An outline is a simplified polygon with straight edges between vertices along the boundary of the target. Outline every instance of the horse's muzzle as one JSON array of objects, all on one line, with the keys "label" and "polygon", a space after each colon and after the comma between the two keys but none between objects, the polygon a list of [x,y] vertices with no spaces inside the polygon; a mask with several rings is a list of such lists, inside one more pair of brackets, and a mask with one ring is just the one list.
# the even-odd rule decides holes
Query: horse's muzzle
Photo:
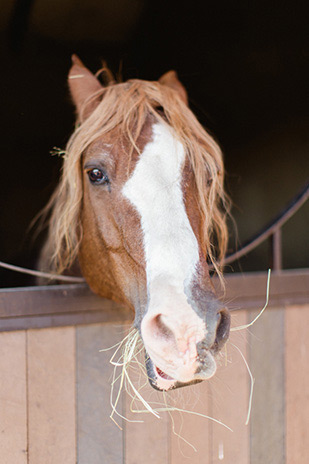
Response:
[{"label": "horse's muzzle", "polygon": [[[182,387],[194,384],[210,378],[216,373],[216,366],[215,355],[219,352],[226,342],[229,336],[230,324],[230,313],[225,309],[221,309],[218,313],[216,330],[209,331],[204,339],[196,343],[196,345],[187,350],[187,359],[183,360],[184,364],[183,368],[177,371],[186,378],[178,378],[176,373],[175,378],[166,372],[174,373],[178,372],[172,367],[180,358],[176,359],[177,351],[174,354],[174,360],[172,356],[172,344],[171,346],[170,367],[166,361],[165,366],[160,368],[150,356],[146,352],[146,363],[147,373],[151,386],[157,390],[164,391]],[[167,372],[161,370],[165,369]]]}]

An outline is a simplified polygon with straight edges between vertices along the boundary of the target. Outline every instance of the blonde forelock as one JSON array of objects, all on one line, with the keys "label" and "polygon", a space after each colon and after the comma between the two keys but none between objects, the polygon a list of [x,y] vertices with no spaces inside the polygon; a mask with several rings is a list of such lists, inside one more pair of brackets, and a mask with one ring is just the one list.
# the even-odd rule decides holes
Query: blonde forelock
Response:
[{"label": "blonde forelock", "polygon": [[48,237],[43,255],[51,257],[51,268],[60,273],[71,266],[76,258],[82,237],[82,231],[80,215],[83,195],[81,162],[83,153],[95,141],[116,128],[120,128],[123,135],[131,142],[132,151],[137,148],[137,140],[150,113],[157,119],[168,124],[183,145],[193,170],[199,207],[202,219],[202,248],[215,269],[220,273],[220,263],[223,259],[226,250],[228,237],[226,223],[228,204],[224,191],[224,169],[221,150],[216,142],[201,125],[191,111],[179,97],[175,90],[156,82],[131,80],[126,82],[104,88],[91,97],[85,104],[85,108],[94,100],[100,99],[100,102],[90,116],[80,123],[67,144],[60,183],[45,210],[51,212]]}]

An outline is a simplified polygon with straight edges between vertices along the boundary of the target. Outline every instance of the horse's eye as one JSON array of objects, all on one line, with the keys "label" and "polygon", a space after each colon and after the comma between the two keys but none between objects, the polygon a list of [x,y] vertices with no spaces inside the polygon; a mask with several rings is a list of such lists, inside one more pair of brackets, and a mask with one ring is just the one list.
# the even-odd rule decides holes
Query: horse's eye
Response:
[{"label": "horse's eye", "polygon": [[102,169],[97,168],[93,168],[87,172],[90,182],[94,184],[105,184],[109,182],[108,176],[106,174]]}]

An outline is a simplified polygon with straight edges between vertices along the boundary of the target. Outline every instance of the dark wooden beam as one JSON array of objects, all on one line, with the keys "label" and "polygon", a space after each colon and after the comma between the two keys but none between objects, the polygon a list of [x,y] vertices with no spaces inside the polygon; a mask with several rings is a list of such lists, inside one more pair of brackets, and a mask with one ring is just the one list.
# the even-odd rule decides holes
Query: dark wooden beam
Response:
[{"label": "dark wooden beam", "polygon": [[[124,322],[133,320],[134,314],[128,309],[110,300],[105,299],[93,294],[85,284],[77,284],[75,285],[62,285],[46,287],[34,287],[7,289],[0,289],[0,331],[18,330],[22,329],[87,324],[102,322]],[[263,307],[266,297],[267,272],[262,273],[250,273],[242,275],[238,274],[226,276],[226,286],[224,294],[217,279],[213,279],[215,287],[224,304],[231,310],[249,309]],[[285,305],[309,303],[309,270],[302,270],[273,272],[271,276],[269,308]]]}]

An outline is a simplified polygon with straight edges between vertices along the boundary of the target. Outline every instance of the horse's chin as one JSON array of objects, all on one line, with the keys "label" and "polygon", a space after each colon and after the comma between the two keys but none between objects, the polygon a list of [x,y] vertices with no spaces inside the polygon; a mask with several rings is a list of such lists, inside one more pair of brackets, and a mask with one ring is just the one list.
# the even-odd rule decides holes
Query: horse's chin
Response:
[{"label": "horse's chin", "polygon": [[187,386],[195,384],[202,382],[202,379],[194,379],[188,382],[181,382],[175,379],[174,379],[164,372],[154,364],[150,357],[146,355],[146,365],[147,373],[150,385],[155,389],[159,391],[166,391]]}]

